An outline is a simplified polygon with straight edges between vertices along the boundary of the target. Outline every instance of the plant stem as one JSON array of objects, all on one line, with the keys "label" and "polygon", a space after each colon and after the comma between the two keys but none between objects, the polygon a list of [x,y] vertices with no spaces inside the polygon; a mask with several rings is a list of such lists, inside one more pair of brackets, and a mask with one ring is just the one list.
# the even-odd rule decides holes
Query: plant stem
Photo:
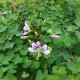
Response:
[{"label": "plant stem", "polygon": [[15,0],[11,0],[12,6],[14,10],[15,13],[16,11],[16,7],[14,1]]}]

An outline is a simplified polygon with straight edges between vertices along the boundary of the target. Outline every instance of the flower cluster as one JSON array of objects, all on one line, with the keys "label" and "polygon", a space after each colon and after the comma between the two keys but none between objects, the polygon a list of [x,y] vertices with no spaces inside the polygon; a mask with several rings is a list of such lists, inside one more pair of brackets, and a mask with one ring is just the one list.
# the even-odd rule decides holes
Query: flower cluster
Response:
[{"label": "flower cluster", "polygon": [[41,52],[47,55],[48,54],[50,53],[50,50],[47,49],[47,45],[46,44],[41,47],[39,40],[38,42],[34,43],[33,42],[30,48],[29,46],[28,50],[31,52],[38,52],[37,60],[38,58],[39,60],[40,54],[39,56],[40,52]]},{"label": "flower cluster", "polygon": [[26,35],[30,32],[30,28],[27,22],[25,20],[25,24],[23,28],[23,32],[21,37],[19,38],[24,39],[26,39],[28,37],[24,35]]},{"label": "flower cluster", "polygon": [[[33,53],[36,52],[38,53],[38,56],[35,58],[38,60],[40,56],[40,53],[46,54],[46,55],[50,53],[50,50],[47,49],[47,45],[45,44],[41,47],[39,40],[38,42],[34,43],[32,43],[31,47],[28,48],[29,51]],[[27,39],[28,37],[29,36],[25,36],[30,32],[30,28],[27,22],[25,20],[25,24],[23,28],[23,32],[21,37],[19,38],[23,39]],[[61,36],[57,34],[53,34],[49,36],[51,36],[51,38],[55,39],[59,39],[60,37]]]}]

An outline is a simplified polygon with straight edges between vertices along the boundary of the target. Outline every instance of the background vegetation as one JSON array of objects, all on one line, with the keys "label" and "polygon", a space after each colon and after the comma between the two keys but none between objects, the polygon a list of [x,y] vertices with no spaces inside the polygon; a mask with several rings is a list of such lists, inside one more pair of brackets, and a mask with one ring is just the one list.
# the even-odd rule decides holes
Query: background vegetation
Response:
[{"label": "background vegetation", "polygon": [[[80,80],[80,0],[14,0],[14,1],[16,5],[14,6],[11,1],[7,0],[0,0],[0,77],[1,79],[14,80]],[[40,41],[41,44],[47,44],[49,48],[51,51],[51,53],[47,55],[42,55],[39,60],[36,60],[34,55],[31,54],[34,54],[28,51],[28,47],[30,47],[32,42],[38,42],[36,41]],[[25,40],[21,40],[20,37],[22,34],[23,29],[25,20],[28,21],[31,31],[27,36],[28,38]],[[60,39],[54,39],[49,36],[53,34],[57,34],[60,35]]]}]

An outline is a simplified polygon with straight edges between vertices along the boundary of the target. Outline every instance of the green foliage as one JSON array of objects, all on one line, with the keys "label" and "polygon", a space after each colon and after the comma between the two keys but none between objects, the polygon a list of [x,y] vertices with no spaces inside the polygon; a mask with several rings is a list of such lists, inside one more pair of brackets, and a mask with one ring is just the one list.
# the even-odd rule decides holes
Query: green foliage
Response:
[{"label": "green foliage", "polygon": [[[14,12],[14,10],[10,1],[11,0],[0,0],[0,79],[11,80],[80,80],[80,0],[14,0],[16,5],[16,12]],[[36,60],[35,55],[36,57],[36,53],[32,53],[28,51],[28,48],[32,42],[38,42],[36,41],[40,41],[41,44],[47,44],[49,49],[51,50],[51,53],[47,55],[40,55],[40,59],[38,60]],[[20,37],[22,34],[23,29],[25,20],[26,22],[27,20],[31,30],[27,35],[28,38],[25,40],[21,40]],[[60,38],[58,39],[54,39],[50,36],[54,34],[56,34],[60,35]]]}]

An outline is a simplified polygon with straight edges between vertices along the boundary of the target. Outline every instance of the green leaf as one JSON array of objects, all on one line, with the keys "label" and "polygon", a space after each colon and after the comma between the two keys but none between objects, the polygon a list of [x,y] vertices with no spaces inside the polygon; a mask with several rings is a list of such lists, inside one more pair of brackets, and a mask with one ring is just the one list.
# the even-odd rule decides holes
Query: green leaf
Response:
[{"label": "green leaf", "polygon": [[75,34],[78,38],[80,42],[80,32],[79,31],[75,31]]},{"label": "green leaf", "polygon": [[26,78],[29,77],[29,73],[27,73],[24,71],[22,75],[22,78]]},{"label": "green leaf", "polygon": [[7,28],[6,26],[0,25],[0,32],[4,32]]},{"label": "green leaf", "polygon": [[4,54],[0,53],[0,67],[2,64],[2,62],[4,58]]},{"label": "green leaf", "polygon": [[74,35],[72,35],[66,32],[66,34],[65,32],[63,36],[62,34],[62,40],[64,44],[68,47],[72,46],[72,45],[76,44],[77,40],[77,37]]},{"label": "green leaf", "polygon": [[70,53],[66,50],[65,50],[62,55],[65,60],[70,60],[71,56],[70,58]]},{"label": "green leaf", "polygon": [[18,5],[22,3],[22,0],[15,0],[15,3]]},{"label": "green leaf", "polygon": [[17,25],[16,23],[11,25],[8,27],[8,31],[11,35],[11,33],[15,34],[15,33],[18,29],[18,24]]},{"label": "green leaf", "polygon": [[13,64],[17,64],[22,62],[23,58],[21,57],[19,56],[21,55],[16,54],[12,61],[13,62],[15,63]]},{"label": "green leaf", "polygon": [[67,31],[72,31],[73,32],[78,29],[79,29],[79,26],[77,26],[71,25],[73,26],[69,26],[67,27]]},{"label": "green leaf", "polygon": [[36,75],[35,80],[44,80],[44,77],[45,79],[48,75],[48,71],[46,69],[43,74],[41,70],[38,70]]},{"label": "green leaf", "polygon": [[26,55],[28,51],[26,47],[23,48],[19,50],[19,51],[21,55]]},{"label": "green leaf", "polygon": [[23,34],[21,32],[17,30],[15,33],[15,35],[19,37],[20,36]]},{"label": "green leaf", "polygon": [[38,70],[36,75],[35,80],[42,80],[42,71],[40,70]]},{"label": "green leaf", "polygon": [[5,77],[3,78],[6,80],[17,80],[17,78],[11,73],[7,73]]},{"label": "green leaf", "polygon": [[4,34],[0,34],[0,44],[5,42],[5,35]]},{"label": "green leaf", "polygon": [[59,75],[65,75],[66,73],[66,67],[62,67],[54,66],[52,67],[53,73],[61,74]]},{"label": "green leaf", "polygon": [[9,62],[8,58],[4,57],[2,63],[4,65],[8,65],[9,63]]},{"label": "green leaf", "polygon": [[71,73],[76,73],[80,72],[80,63],[67,62],[67,68],[73,72]]},{"label": "green leaf", "polygon": [[45,36],[42,36],[45,42],[51,42],[53,40],[49,37],[51,36],[43,35]]},{"label": "green leaf", "polygon": [[75,20],[75,24],[79,26],[80,26],[80,18],[78,18]]},{"label": "green leaf", "polygon": [[4,72],[5,72],[9,69],[5,67],[0,67],[0,78],[2,78]]},{"label": "green leaf", "polygon": [[31,66],[32,62],[30,59],[29,61],[27,57],[25,57],[23,61],[23,68],[27,68]]},{"label": "green leaf", "polygon": [[10,49],[14,46],[14,42],[11,42],[7,41],[4,46],[3,48],[4,50],[10,48]]},{"label": "green leaf", "polygon": [[40,62],[39,61],[35,61],[33,62],[31,67],[37,69],[40,67]]},{"label": "green leaf", "polygon": [[74,46],[73,50],[75,54],[80,55],[80,46]]},{"label": "green leaf", "polygon": [[10,63],[7,67],[8,69],[8,73],[16,73],[17,72],[16,67],[17,69],[17,65],[16,65],[12,63]]},{"label": "green leaf", "polygon": [[65,75],[66,73],[66,67],[60,67],[57,72],[57,73],[61,75]]}]

